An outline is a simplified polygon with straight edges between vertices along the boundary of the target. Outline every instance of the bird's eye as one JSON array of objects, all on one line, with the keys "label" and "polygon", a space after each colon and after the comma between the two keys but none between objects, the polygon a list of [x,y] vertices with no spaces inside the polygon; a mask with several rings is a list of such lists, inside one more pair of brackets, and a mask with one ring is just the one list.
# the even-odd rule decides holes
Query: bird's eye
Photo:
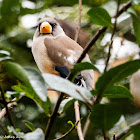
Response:
[{"label": "bird's eye", "polygon": [[51,28],[53,28],[58,24],[54,23],[49,24],[53,27]]},{"label": "bird's eye", "polygon": [[40,30],[41,22],[38,26],[39,32]]}]

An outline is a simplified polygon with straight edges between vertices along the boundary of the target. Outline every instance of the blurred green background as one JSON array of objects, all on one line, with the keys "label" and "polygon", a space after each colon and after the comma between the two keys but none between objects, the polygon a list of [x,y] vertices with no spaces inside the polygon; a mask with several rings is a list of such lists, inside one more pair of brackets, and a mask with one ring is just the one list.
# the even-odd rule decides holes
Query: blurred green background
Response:
[{"label": "blurred green background", "polygon": [[[31,52],[32,40],[36,25],[40,18],[47,16],[54,17],[61,20],[66,19],[74,23],[78,23],[78,0],[0,0],[0,51],[3,50],[10,53],[9,54],[13,61],[18,63],[23,66],[28,66],[37,68],[35,63]],[[25,133],[30,131],[24,124],[23,120],[27,120],[33,123],[36,128],[40,128],[45,129],[47,123],[47,119],[45,115],[38,105],[30,99],[24,96],[12,110],[12,115],[15,125],[20,131]],[[105,8],[109,13],[112,17],[115,14],[116,6],[117,5],[115,0],[83,0],[82,13],[82,21],[81,26],[84,32],[85,30],[91,39],[94,34],[100,27],[92,23],[86,13],[91,8],[95,6],[100,6]],[[71,125],[67,123],[70,120],[75,122],[74,109],[72,105],[65,113],[56,120],[51,133],[50,140],[64,133],[71,128]],[[128,13],[125,13],[120,20],[119,25],[117,29],[116,37],[124,38],[136,44],[136,40],[132,31],[131,23],[131,19]],[[106,54],[105,48],[108,46],[107,42],[104,46],[101,42],[103,35],[96,43],[93,49],[91,49],[89,53],[91,60],[94,64],[98,64],[97,62],[105,58]],[[123,111],[125,115],[132,114],[127,117],[131,120],[140,116],[137,109],[136,109],[131,101],[127,101],[123,100],[121,105],[126,105],[127,111]],[[98,140],[102,139],[100,130],[95,131],[92,123],[86,136],[86,140],[94,140],[94,139]],[[10,78],[4,78],[5,83],[4,90],[7,91],[11,91],[11,85],[13,85],[17,82]],[[86,106],[82,104],[80,107],[80,109],[82,116],[82,124],[84,124],[86,120],[88,112]],[[0,136],[5,134],[1,127],[9,125],[7,119],[4,117],[0,123]],[[76,130],[74,130],[71,134],[64,139],[68,140],[77,140],[78,138]],[[140,17],[140,5],[131,7],[130,11],[135,13]],[[107,33],[111,33],[111,29],[107,29]],[[4,54],[0,54],[0,60]],[[122,3],[129,1],[127,0],[123,0]],[[2,68],[0,64],[0,73]],[[0,104],[1,109],[4,107]],[[2,72],[0,75],[2,78]],[[8,95],[11,97],[13,95]]]}]

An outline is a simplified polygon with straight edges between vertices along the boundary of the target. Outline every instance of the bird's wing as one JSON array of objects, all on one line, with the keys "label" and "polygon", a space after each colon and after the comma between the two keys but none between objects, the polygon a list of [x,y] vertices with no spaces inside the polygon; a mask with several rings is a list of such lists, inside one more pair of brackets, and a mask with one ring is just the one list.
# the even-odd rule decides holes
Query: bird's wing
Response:
[{"label": "bird's wing", "polygon": [[[47,52],[50,59],[54,64],[55,66],[59,66],[69,68],[67,69],[73,68],[73,66],[76,62],[82,53],[83,52],[83,48],[74,41],[68,37],[66,36],[58,36],[60,37],[52,38],[46,38],[44,39],[44,43],[46,47]],[[94,82],[94,74],[93,70],[86,70],[82,72],[81,73],[81,74],[85,80],[87,87],[87,88],[91,90],[93,88]],[[83,60],[83,62],[91,62],[87,54],[86,56]]]},{"label": "bird's wing", "polygon": [[68,37],[66,36],[58,36],[60,37],[52,38],[45,38],[44,43],[47,49],[48,54],[49,58],[53,61],[55,65],[61,66],[65,66],[69,68],[72,68],[73,66],[74,65],[81,54],[83,50],[77,43]]}]

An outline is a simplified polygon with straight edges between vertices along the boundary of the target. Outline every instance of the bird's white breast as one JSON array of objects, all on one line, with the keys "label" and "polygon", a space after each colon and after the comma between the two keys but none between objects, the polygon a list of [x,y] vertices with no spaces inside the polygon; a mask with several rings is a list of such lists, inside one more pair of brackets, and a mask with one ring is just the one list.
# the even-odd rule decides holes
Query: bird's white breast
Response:
[{"label": "bird's white breast", "polygon": [[44,46],[44,41],[45,37],[44,36],[40,36],[42,37],[34,38],[33,42],[32,51],[35,61],[39,69],[42,73],[48,73],[49,71],[50,66],[51,68],[52,63],[47,54],[47,49],[45,45]]}]

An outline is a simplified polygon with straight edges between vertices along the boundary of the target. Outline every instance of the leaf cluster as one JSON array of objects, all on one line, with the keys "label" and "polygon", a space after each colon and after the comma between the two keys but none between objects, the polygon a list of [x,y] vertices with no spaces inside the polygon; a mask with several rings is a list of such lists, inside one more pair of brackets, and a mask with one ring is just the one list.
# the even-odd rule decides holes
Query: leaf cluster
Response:
[{"label": "leaf cluster", "polygon": [[[36,2],[32,1],[35,5],[35,9],[24,8],[20,0],[3,0],[0,4],[1,11],[0,20],[1,24],[0,29],[1,38],[0,49],[0,75],[1,87],[5,91],[5,95],[7,102],[11,101],[15,96],[17,100],[24,94],[24,97],[13,107],[12,116],[15,120],[16,126],[23,130],[19,130],[12,127],[5,128],[10,135],[17,136],[22,135],[24,139],[28,139],[32,137],[36,137],[36,139],[44,140],[44,132],[46,123],[49,117],[51,117],[53,105],[47,95],[49,89],[56,91],[65,93],[69,98],[64,98],[60,105],[59,111],[58,112],[60,116],[56,121],[56,125],[50,137],[52,138],[56,132],[65,132],[65,128],[69,129],[69,125],[63,123],[68,121],[73,125],[74,120],[73,107],[74,100],[79,100],[81,109],[84,105],[87,112],[85,116],[82,115],[83,118],[82,123],[84,124],[88,115],[91,122],[92,130],[90,127],[88,133],[90,138],[93,134],[92,129],[95,132],[94,137],[101,135],[100,130],[108,131],[112,136],[111,129],[115,129],[115,125],[123,115],[126,119],[128,114],[130,117],[139,112],[133,104],[133,98],[129,88],[122,84],[124,80],[140,69],[140,60],[133,60],[110,69],[106,72],[101,74],[101,75],[96,83],[95,87],[92,91],[88,91],[86,88],[77,86],[68,80],[51,74],[41,74],[35,67],[34,61],[27,43],[32,37],[34,29],[29,30],[20,28],[20,18],[25,15],[39,13],[45,9],[54,5],[61,6],[71,6],[77,3],[75,0],[67,1],[60,0],[42,1],[42,6],[40,1]],[[111,31],[113,27],[112,19],[109,12],[101,5],[109,1],[107,0],[97,1],[99,0],[88,0],[83,2],[83,4],[92,6],[87,13],[87,17],[89,18],[90,24],[95,27],[104,27],[108,28],[107,32]],[[133,7],[134,12],[128,13],[131,16],[133,27],[125,31],[118,25],[119,30],[123,32],[124,36],[130,34],[130,32],[134,31],[133,35],[136,44],[140,45],[140,25],[139,10],[140,8],[139,1],[133,1]],[[99,72],[95,65],[86,62],[75,64],[73,69],[71,69],[72,82],[81,71],[91,69]],[[139,126],[132,126],[131,131],[136,139],[139,139]],[[77,138],[77,134],[74,130],[71,136]],[[8,121],[4,120],[3,122],[8,126]],[[24,122],[20,123],[20,118],[24,119]],[[63,130],[59,127],[63,125]],[[25,124],[23,129],[23,123]],[[128,1],[126,0],[121,3]],[[99,7],[94,7],[98,5]],[[42,121],[40,126],[41,119]]]}]

